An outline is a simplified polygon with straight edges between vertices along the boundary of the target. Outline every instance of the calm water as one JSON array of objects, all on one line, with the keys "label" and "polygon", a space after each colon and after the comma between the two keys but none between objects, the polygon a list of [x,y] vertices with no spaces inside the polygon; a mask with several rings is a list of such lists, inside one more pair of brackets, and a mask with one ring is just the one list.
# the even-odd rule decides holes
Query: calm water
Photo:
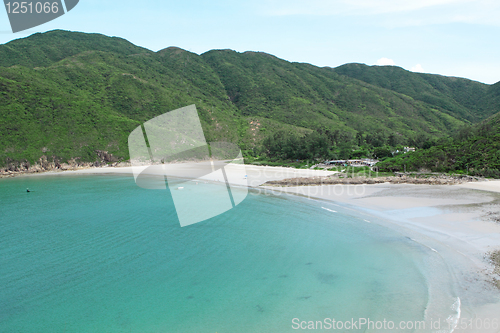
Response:
[{"label": "calm water", "polygon": [[[48,176],[0,179],[0,332],[293,332],[292,319],[308,320],[367,318],[374,320],[422,320],[432,297],[422,257],[426,249],[387,229],[340,212],[335,213],[321,208],[340,209],[329,204],[291,196],[275,196],[253,193],[236,208],[212,219],[188,227],[180,228],[169,192],[139,189],[129,176]],[[25,193],[28,186],[33,192]]]}]

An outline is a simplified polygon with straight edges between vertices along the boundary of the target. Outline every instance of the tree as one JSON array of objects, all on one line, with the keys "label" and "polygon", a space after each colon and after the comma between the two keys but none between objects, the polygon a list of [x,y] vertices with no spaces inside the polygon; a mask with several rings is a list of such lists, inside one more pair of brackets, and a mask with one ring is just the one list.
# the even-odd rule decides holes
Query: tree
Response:
[{"label": "tree", "polygon": [[391,133],[388,138],[388,144],[392,147],[393,147],[397,146],[399,142],[398,138],[395,134]]},{"label": "tree", "polygon": [[376,158],[380,159],[386,157],[392,157],[392,153],[390,149],[386,147],[376,147],[374,150],[374,154]]}]

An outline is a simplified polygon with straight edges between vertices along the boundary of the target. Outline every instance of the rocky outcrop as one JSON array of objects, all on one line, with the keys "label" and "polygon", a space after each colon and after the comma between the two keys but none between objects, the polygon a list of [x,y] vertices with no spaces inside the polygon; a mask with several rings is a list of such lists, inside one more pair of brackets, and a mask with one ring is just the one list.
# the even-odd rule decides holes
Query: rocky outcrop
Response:
[{"label": "rocky outcrop", "polygon": [[110,154],[106,151],[97,150],[96,152],[99,159],[104,162],[109,163],[115,163],[119,161],[118,158],[115,157],[111,154]]},{"label": "rocky outcrop", "polygon": [[114,166],[129,166],[130,163],[122,161],[106,151],[96,150],[96,161],[92,162],[82,162],[79,157],[74,158],[66,162],[62,162],[54,156],[50,157],[50,161],[47,156],[43,155],[36,163],[32,164],[28,161],[24,161],[19,163],[9,163],[6,167],[0,168],[0,177],[10,177],[23,174],[27,174],[40,173],[50,171],[58,171],[75,170],[95,167]]},{"label": "rocky outcrop", "polygon": [[265,183],[262,185],[283,186],[306,186],[329,185],[343,184],[348,185],[373,184],[385,183],[404,184],[402,183],[411,184],[445,185],[450,185],[483,180],[482,178],[463,175],[464,176],[434,175],[417,175],[413,176],[407,175],[392,176],[386,177],[344,177],[336,175],[332,176],[324,177],[313,177],[293,178],[271,181]]}]

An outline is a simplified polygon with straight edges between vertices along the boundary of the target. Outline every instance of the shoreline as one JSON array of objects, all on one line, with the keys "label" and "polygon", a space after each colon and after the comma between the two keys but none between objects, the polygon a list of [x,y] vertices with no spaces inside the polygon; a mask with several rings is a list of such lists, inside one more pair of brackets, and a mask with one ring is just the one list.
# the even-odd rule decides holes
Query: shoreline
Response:
[{"label": "shoreline", "polygon": [[[468,221],[476,225],[484,224],[484,228],[500,235],[500,180],[488,180],[484,179],[467,182],[465,177],[456,182],[449,182],[453,177],[444,178],[436,182],[436,178],[425,179],[421,182],[411,182],[415,178],[405,177],[381,177],[373,179],[360,177],[339,179],[337,171],[329,171],[268,166],[244,165],[246,171],[248,175],[248,186],[254,188],[288,193],[345,204],[380,215],[389,215],[385,218],[393,219],[392,215],[386,213],[396,210],[401,210],[400,214],[404,217],[404,210],[415,208],[425,208],[434,207],[440,209],[443,216],[449,219],[450,213],[445,211],[452,207],[459,208],[467,207]],[[29,176],[73,175],[98,174],[110,174],[133,175],[132,166],[87,167],[68,170],[54,170],[42,172],[18,174],[14,177]],[[481,248],[486,252],[500,250],[500,236],[494,240],[490,240],[487,247]],[[449,224],[439,230],[441,232],[450,233],[453,224]],[[459,217],[460,222],[465,218]]]},{"label": "shoreline", "polygon": [[[297,195],[312,199],[321,200],[356,209],[378,217],[393,221],[397,225],[401,224],[397,219],[412,220],[405,224],[417,226],[432,225],[429,219],[438,216],[442,217],[447,223],[434,223],[432,230],[450,235],[456,233],[459,240],[464,241],[477,251],[484,253],[500,251],[500,180],[477,183],[464,183],[452,185],[411,184],[403,183],[349,184],[322,185],[280,186],[264,184],[260,187],[278,195],[282,193]],[[471,233],[458,233],[459,228],[468,226]],[[418,210],[430,209],[431,211],[419,214]]]},{"label": "shoreline", "polygon": [[[319,179],[332,176],[336,173],[317,170],[262,166],[244,165],[248,178],[248,185],[256,190],[269,192],[278,195],[283,194],[298,195],[315,200],[320,200],[389,222],[386,227],[399,231],[403,235],[443,254],[443,259],[456,263],[456,267],[451,267],[464,303],[464,318],[466,313],[477,318],[498,318],[500,308],[500,180],[488,180],[477,182],[464,182],[452,185],[437,185],[381,182],[373,184],[342,184],[298,186],[269,186],[268,181],[280,182],[292,178],[304,178]],[[22,174],[22,176],[86,175],[99,174],[132,175],[132,167],[88,167],[75,170],[53,171],[29,174]]]},{"label": "shoreline", "polygon": [[500,318],[500,246],[500,181],[488,181],[453,185],[393,184],[389,183],[375,184],[347,185],[343,184],[311,186],[261,186],[266,190],[277,195],[286,193],[326,202],[336,206],[353,210],[355,216],[365,216],[367,222],[373,218],[380,220],[379,224],[398,232],[403,236],[433,251],[443,259],[449,267],[457,293],[462,301],[463,318]]},{"label": "shoreline", "polygon": [[[478,182],[489,181],[483,177],[464,175],[430,174],[401,173],[395,176],[378,176],[374,177],[358,176],[350,176],[340,171],[329,171],[325,169],[297,169],[292,167],[278,166],[267,166],[248,164],[244,164],[245,169],[258,170],[275,170],[270,173],[276,173],[276,170],[287,171],[286,176],[266,176],[264,184],[274,186],[309,186],[346,184],[344,185],[373,184],[389,183],[396,184],[421,184],[444,185],[453,185],[474,182]],[[64,174],[76,174],[83,173],[95,174],[112,173],[133,174],[132,170],[133,166],[128,162],[117,162],[112,164],[108,164],[96,162],[90,163],[79,164],[75,163],[69,164],[64,163],[61,165],[49,164],[45,166],[37,164],[22,170],[16,169],[12,171],[7,169],[0,170],[0,179],[26,176]],[[175,166],[175,164],[165,164],[168,166]]]},{"label": "shoreline", "polygon": [[[261,185],[268,181],[274,180],[278,181],[288,178],[328,177],[338,173],[335,171],[329,171],[306,169],[297,169],[290,167],[258,166],[256,165],[234,165],[231,167],[240,168],[245,168],[246,174],[248,175],[247,182],[250,187],[256,187]],[[8,174],[0,174],[0,179],[16,178],[21,177],[64,175],[105,174],[112,174],[133,175],[133,167],[129,164],[122,163],[121,165],[115,166],[81,166],[68,169],[55,169],[32,172],[11,172]],[[175,166],[174,170],[183,164],[166,164],[166,166]],[[154,171],[147,174],[151,175],[159,175]],[[201,177],[201,179],[206,179],[211,180],[210,177]]]},{"label": "shoreline", "polygon": [[[365,210],[384,212],[398,209],[402,210],[419,207],[440,207],[477,205],[475,212],[468,212],[474,215],[476,220],[496,226],[500,233],[500,180],[487,180],[468,182],[464,180],[451,184],[444,178],[444,184],[434,182],[434,178],[426,183],[406,183],[405,180],[415,179],[408,177],[389,177],[367,178],[360,177],[339,179],[334,171],[329,171],[268,166],[243,165],[248,175],[248,187],[300,195],[312,198],[347,204]],[[86,166],[68,170],[53,170],[41,172],[15,174],[2,178],[63,175],[110,174],[133,175],[132,166],[122,166],[90,167]],[[486,210],[479,214],[479,207],[489,205],[489,215]],[[500,250],[500,236],[496,245]]]},{"label": "shoreline", "polygon": [[57,167],[52,164],[48,166],[39,165],[37,164],[20,171],[18,167],[14,170],[0,170],[0,179],[5,178],[11,178],[27,176],[40,176],[44,175],[61,174],[68,172],[77,172],[85,170],[98,170],[110,168],[124,168],[131,167],[130,163],[120,162],[122,163],[115,163],[110,166],[106,164],[103,165],[98,163],[96,166],[95,163],[71,164],[64,164]]}]

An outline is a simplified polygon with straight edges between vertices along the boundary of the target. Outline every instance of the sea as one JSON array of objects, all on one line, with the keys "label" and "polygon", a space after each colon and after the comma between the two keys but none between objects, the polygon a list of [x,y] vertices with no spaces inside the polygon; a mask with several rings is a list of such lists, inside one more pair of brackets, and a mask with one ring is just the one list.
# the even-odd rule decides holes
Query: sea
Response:
[{"label": "sea", "polygon": [[[449,270],[435,252],[376,219],[335,203],[251,189],[243,202],[223,214],[186,227],[180,226],[169,190],[150,190],[139,188],[130,175],[47,175],[0,179],[0,332],[49,333],[68,332],[89,333],[110,332],[197,332],[268,332],[272,333],[306,331],[365,332],[450,332],[454,329],[443,321],[452,323],[459,318],[460,300],[451,288]],[[218,190],[218,183],[204,183],[199,185]],[[442,320],[439,329],[430,326],[437,317]],[[192,203],[198,209],[205,204],[202,199]]]}]

